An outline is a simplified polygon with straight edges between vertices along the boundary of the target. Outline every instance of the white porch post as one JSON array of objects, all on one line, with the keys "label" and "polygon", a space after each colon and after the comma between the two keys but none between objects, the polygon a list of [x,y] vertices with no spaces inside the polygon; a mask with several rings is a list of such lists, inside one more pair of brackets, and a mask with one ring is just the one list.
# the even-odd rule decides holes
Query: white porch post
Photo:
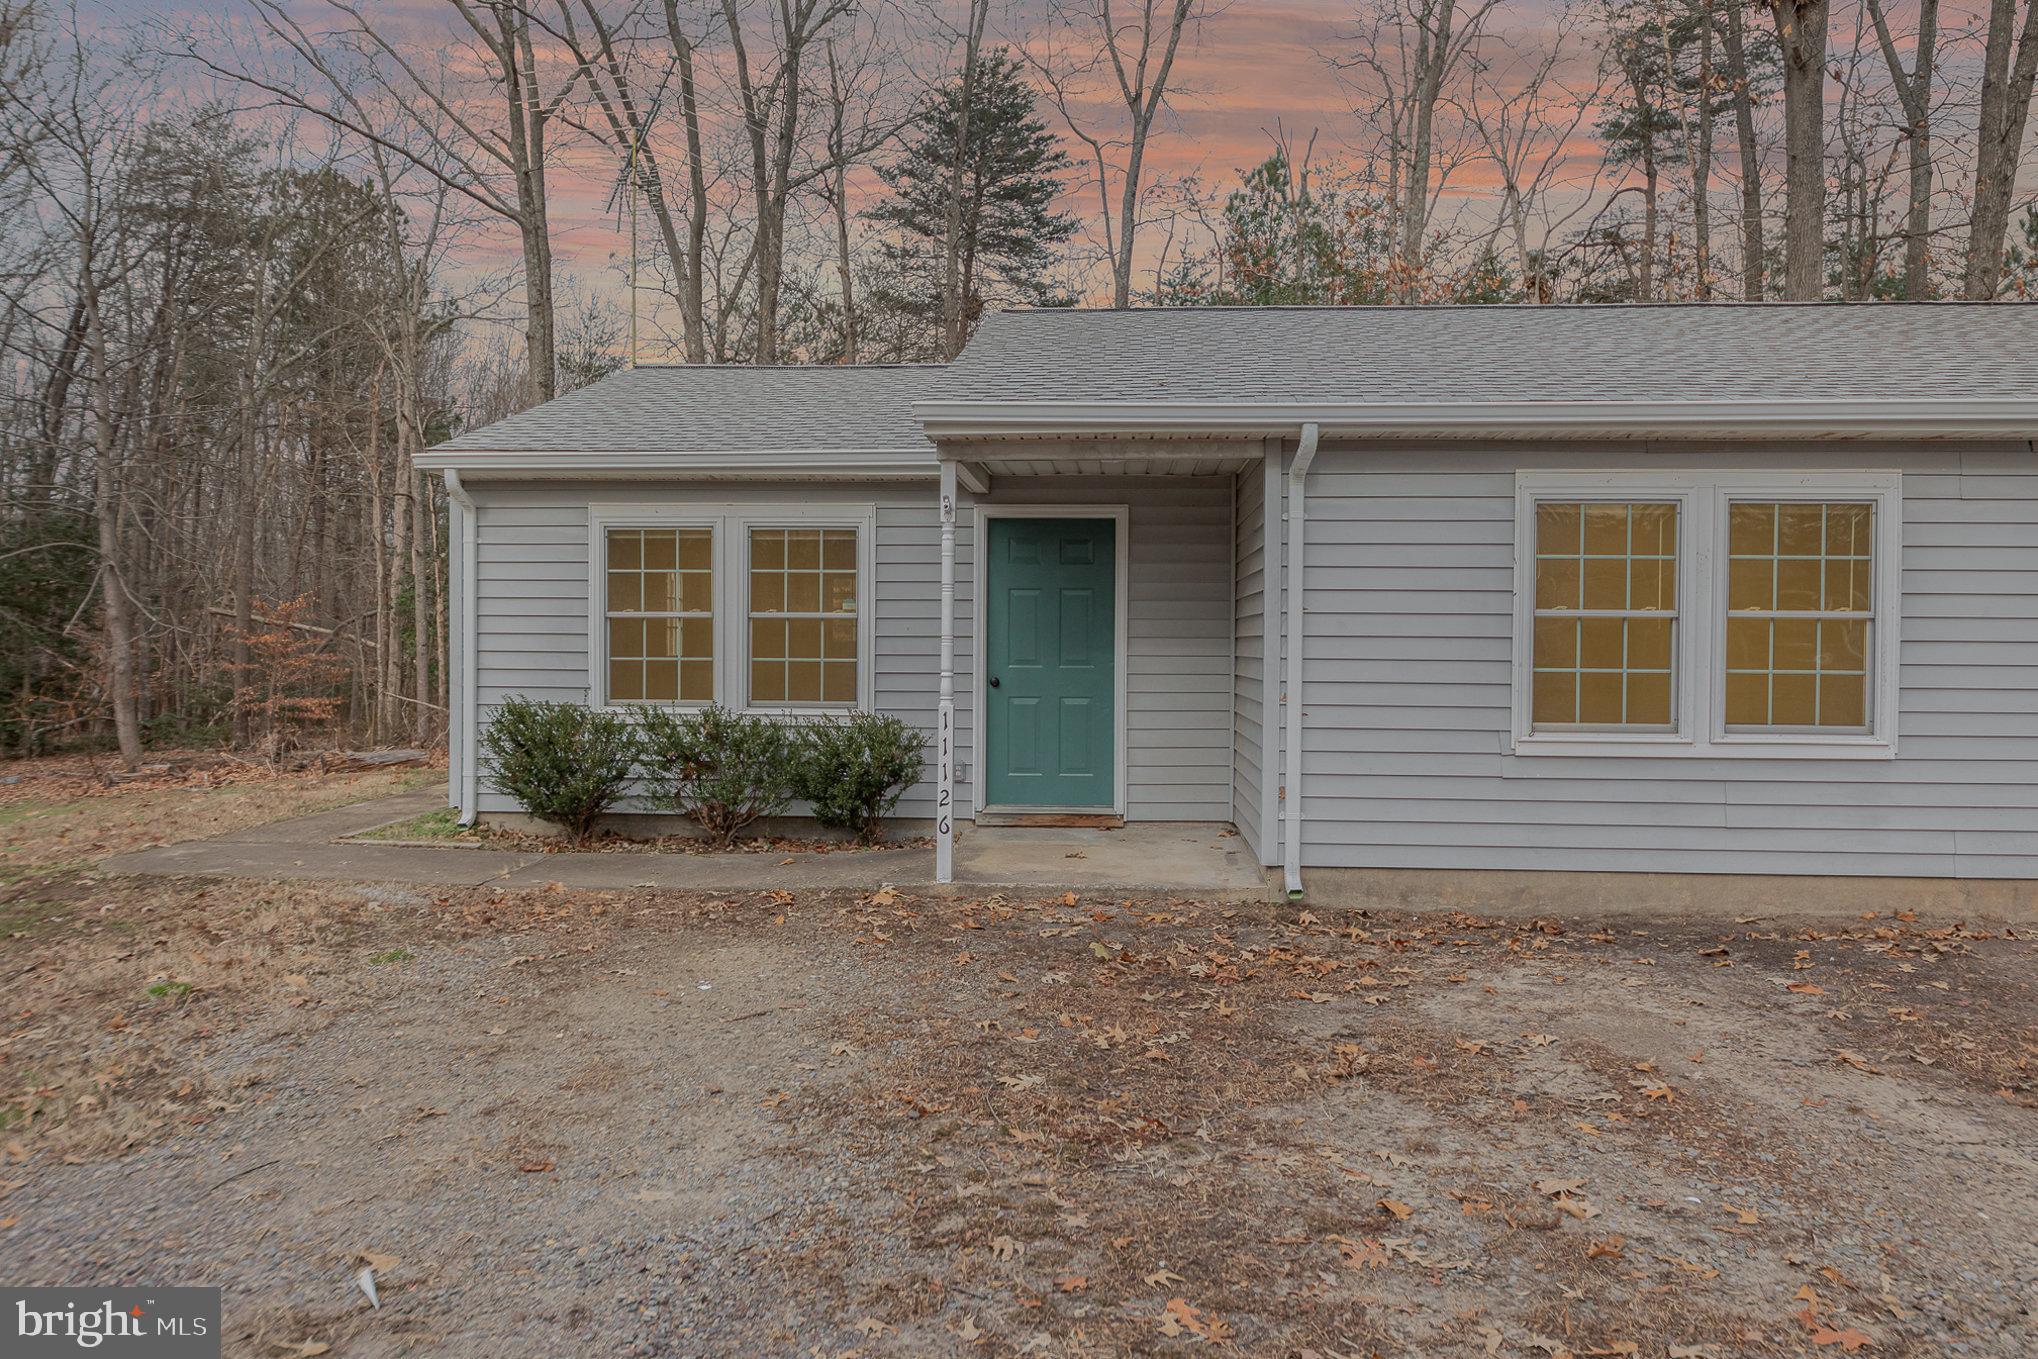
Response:
[{"label": "white porch post", "polygon": [[940,464],[939,502],[941,546],[940,646],[937,730],[936,881],[944,884],[954,882],[954,713],[957,468],[955,461],[944,458]]}]

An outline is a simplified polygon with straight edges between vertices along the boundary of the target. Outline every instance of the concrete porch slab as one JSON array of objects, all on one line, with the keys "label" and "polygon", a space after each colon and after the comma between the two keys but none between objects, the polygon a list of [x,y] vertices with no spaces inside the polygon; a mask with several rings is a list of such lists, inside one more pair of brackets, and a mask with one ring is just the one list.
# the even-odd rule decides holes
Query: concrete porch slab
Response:
[{"label": "concrete porch slab", "polygon": [[991,886],[1168,892],[1226,897],[1262,897],[1268,890],[1267,874],[1234,830],[1220,823],[1130,822],[1116,829],[968,826],[959,837],[956,850],[957,890]]}]

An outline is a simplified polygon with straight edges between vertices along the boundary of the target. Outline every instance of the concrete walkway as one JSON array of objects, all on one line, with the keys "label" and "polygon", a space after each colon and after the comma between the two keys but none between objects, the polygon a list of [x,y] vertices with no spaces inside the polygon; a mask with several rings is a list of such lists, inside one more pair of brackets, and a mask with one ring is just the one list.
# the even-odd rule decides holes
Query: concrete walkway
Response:
[{"label": "concrete walkway", "polygon": [[[111,856],[101,867],[117,874],[402,883],[442,886],[541,886],[551,882],[591,889],[657,888],[732,892],[790,888],[934,887],[932,851],[911,849],[826,853],[547,853],[455,846],[420,846],[345,839],[371,828],[443,807],[443,794],[424,790],[203,839]],[[1220,826],[1197,823],[1135,823],[1117,831],[967,828],[958,836],[956,891],[1004,887],[1089,891],[1154,891],[1256,900],[1266,895],[1265,876],[1233,832]]]}]

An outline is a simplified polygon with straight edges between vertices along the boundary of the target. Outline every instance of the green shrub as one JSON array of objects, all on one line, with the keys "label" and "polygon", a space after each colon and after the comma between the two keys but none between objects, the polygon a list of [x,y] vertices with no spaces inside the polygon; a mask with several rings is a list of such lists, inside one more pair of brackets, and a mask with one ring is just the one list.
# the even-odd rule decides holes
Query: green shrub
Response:
[{"label": "green shrub", "polygon": [[882,837],[883,821],[896,807],[905,790],[920,778],[925,739],[917,729],[895,716],[860,712],[823,720],[805,729],[797,793],[812,804],[815,818],[826,826],[853,832],[863,844],[874,844]]},{"label": "green shrub", "polygon": [[691,713],[651,708],[641,715],[647,772],[663,802],[700,825],[715,845],[726,848],[754,821],[783,812],[794,798],[799,750],[794,729],[770,717],[746,714],[713,705]]},{"label": "green shrub", "polygon": [[634,771],[640,749],[634,725],[618,714],[569,703],[539,702],[516,697],[498,707],[481,742],[492,763],[491,780],[533,815],[558,825],[577,841],[589,839],[599,818],[622,798]]}]

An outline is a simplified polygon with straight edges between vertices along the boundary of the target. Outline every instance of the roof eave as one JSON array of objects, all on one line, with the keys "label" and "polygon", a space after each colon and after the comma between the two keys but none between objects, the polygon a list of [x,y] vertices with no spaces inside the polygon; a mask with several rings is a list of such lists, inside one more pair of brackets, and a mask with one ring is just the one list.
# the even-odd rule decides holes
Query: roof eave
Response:
[{"label": "roof eave", "polygon": [[544,450],[430,449],[416,456],[416,466],[425,471],[455,470],[467,475],[559,477],[577,475],[608,476],[637,474],[692,477],[822,476],[879,479],[937,477],[939,463],[932,447],[915,450],[775,450],[722,453],[622,452],[595,450]]},{"label": "roof eave", "polygon": [[914,408],[929,437],[938,440],[1045,435],[1292,435],[1305,423],[1319,424],[1323,437],[1419,437],[1456,434],[1641,436],[1668,435],[1837,437],[2030,438],[2038,435],[2038,399],[2012,399],[1897,399],[1873,402],[1812,400],[1642,402],[1638,401],[1423,403],[1321,403],[973,401],[921,401]]}]

